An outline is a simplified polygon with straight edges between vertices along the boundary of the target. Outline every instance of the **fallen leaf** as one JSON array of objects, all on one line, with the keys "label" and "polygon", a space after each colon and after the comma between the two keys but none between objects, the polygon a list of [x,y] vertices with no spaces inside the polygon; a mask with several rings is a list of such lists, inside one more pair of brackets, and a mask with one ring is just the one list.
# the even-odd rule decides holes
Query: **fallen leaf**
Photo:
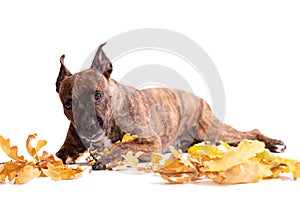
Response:
[{"label": "fallen leaf", "polygon": [[35,148],[31,145],[31,141],[36,138],[37,134],[32,134],[34,135],[29,135],[26,141],[26,146],[28,154],[34,159],[31,161],[25,160],[23,156],[18,156],[18,147],[15,146],[11,147],[9,139],[5,139],[0,135],[0,143],[3,150],[9,157],[14,160],[0,164],[0,183],[4,183],[8,180],[9,182],[13,181],[14,184],[23,184],[37,177],[42,176],[48,176],[54,180],[67,180],[79,177],[83,169],[79,167],[73,168],[64,165],[61,159],[56,160],[54,156],[44,151],[41,156],[37,155],[40,149],[48,143],[44,140],[39,140]]},{"label": "fallen leaf", "polygon": [[237,150],[231,149],[226,152],[222,158],[218,160],[213,161],[206,163],[205,167],[209,170],[207,171],[225,171],[233,166],[241,164],[245,162],[252,157],[256,156],[257,153],[261,153],[264,149],[265,145],[263,142],[257,141],[250,142],[246,140],[242,140],[236,149]]},{"label": "fallen leaf", "polygon": [[66,166],[64,165],[56,165],[49,163],[47,164],[47,168],[45,169],[42,168],[42,172],[47,176],[56,181],[63,180],[68,180],[76,178],[80,176],[80,174],[83,170],[82,168],[78,167],[74,169]]},{"label": "fallen leaf", "polygon": [[16,161],[25,162],[24,157],[22,156],[18,156],[18,147],[14,146],[11,147],[10,144],[10,139],[4,139],[0,134],[0,144],[5,154],[12,159]]},{"label": "fallen leaf", "polygon": [[158,166],[160,165],[160,161],[164,160],[163,159],[162,155],[155,153],[154,152],[151,156],[151,161],[150,161],[152,165],[153,166],[159,167]]},{"label": "fallen leaf", "polygon": [[134,155],[132,151],[129,151],[125,154],[127,155],[122,155],[123,159],[124,157],[123,164],[123,165],[136,168],[137,167],[139,163],[139,159],[138,158],[144,153],[142,152],[138,152],[135,154]]},{"label": "fallen leaf", "polygon": [[300,178],[300,162],[296,162],[295,165],[295,167],[293,171],[292,171],[294,179]]},{"label": "fallen leaf", "polygon": [[258,163],[254,162],[246,162],[235,166],[228,169],[223,173],[220,173],[219,176],[222,176],[222,178],[214,178],[213,181],[218,182],[216,183],[229,184],[248,183],[253,183],[259,181],[261,178],[260,168]]},{"label": "fallen leaf", "polygon": [[136,135],[131,135],[128,133],[127,133],[123,136],[122,141],[122,143],[127,142],[131,142],[137,139],[139,137]]},{"label": "fallen leaf", "polygon": [[37,167],[35,167],[33,163],[32,164],[28,164],[24,167],[18,172],[18,175],[14,182],[14,184],[22,184],[26,183],[31,180],[35,178],[40,176],[41,172]]},{"label": "fallen leaf", "polygon": [[37,154],[39,150],[47,144],[47,141],[45,140],[39,140],[37,143],[37,144],[36,148],[32,147],[31,142],[31,141],[37,137],[37,134],[36,133],[32,135],[29,135],[26,141],[26,147],[28,154],[34,158],[35,160],[35,161],[39,162],[39,156]]}]

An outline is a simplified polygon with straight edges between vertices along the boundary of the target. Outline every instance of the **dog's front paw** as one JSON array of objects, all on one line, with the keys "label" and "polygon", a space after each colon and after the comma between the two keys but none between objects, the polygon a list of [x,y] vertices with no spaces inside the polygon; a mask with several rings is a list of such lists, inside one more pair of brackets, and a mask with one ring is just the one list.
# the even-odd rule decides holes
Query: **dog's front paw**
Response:
[{"label": "dog's front paw", "polygon": [[92,170],[106,170],[106,165],[101,162],[102,161],[98,161],[92,166]]}]

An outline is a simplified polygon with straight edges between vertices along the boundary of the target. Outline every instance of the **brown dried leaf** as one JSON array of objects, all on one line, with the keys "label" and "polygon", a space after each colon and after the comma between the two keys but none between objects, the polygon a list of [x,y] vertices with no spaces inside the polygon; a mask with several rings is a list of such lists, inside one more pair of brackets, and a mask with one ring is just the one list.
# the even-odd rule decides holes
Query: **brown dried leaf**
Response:
[{"label": "brown dried leaf", "polygon": [[2,183],[3,182],[5,182],[6,178],[7,177],[9,181],[11,181],[15,178],[17,174],[26,164],[25,162],[7,162],[2,165],[2,169],[0,173]]},{"label": "brown dried leaf", "polygon": [[37,144],[36,148],[33,147],[30,142],[37,137],[37,134],[36,133],[32,135],[29,135],[26,141],[26,146],[28,154],[34,158],[35,160],[35,161],[39,162],[39,156],[37,154],[39,150],[47,144],[47,141],[45,140],[39,140],[37,143]]},{"label": "brown dried leaf", "polygon": [[215,178],[213,178],[213,181],[218,182],[216,183],[229,184],[248,183],[253,183],[259,181],[261,178],[260,168],[258,163],[254,162],[245,162],[247,163],[240,164],[235,166],[228,169],[223,173],[219,173],[219,175]]},{"label": "brown dried leaf", "polygon": [[194,170],[195,167],[188,159],[184,158],[184,157],[183,153],[181,149],[176,150],[173,146],[171,146],[169,147],[171,152],[173,153],[171,154],[186,166],[190,168],[193,168]]},{"label": "brown dried leaf", "polygon": [[41,168],[43,169],[41,169],[44,174],[52,179],[57,181],[60,180],[68,180],[76,178],[80,176],[80,173],[84,170],[80,167],[78,167],[74,169],[69,167],[65,165],[57,165],[49,163],[47,165],[47,169]]},{"label": "brown dried leaf", "polygon": [[11,147],[10,144],[10,139],[4,139],[0,134],[0,144],[5,154],[12,159],[16,161],[25,162],[24,157],[22,156],[18,156],[18,147],[14,146]]},{"label": "brown dried leaf", "polygon": [[40,176],[41,172],[37,167],[35,167],[33,163],[29,164],[28,164],[20,170],[17,177],[14,182],[14,184],[22,184],[26,183],[34,178],[35,178]]},{"label": "brown dried leaf", "polygon": [[178,159],[172,160],[174,159],[168,160],[166,160],[165,164],[156,171],[155,172],[159,173],[161,177],[168,181],[170,183],[174,184],[178,184],[186,182],[193,180],[197,180],[198,179],[197,172],[195,169],[188,166],[182,162],[181,161],[181,160],[177,158]]},{"label": "brown dried leaf", "polygon": [[36,156],[36,152],[35,148],[33,148],[31,144],[30,145],[31,140],[35,139],[37,135],[36,133],[32,135],[29,135],[26,141],[26,148],[29,155],[33,157],[35,154]]},{"label": "brown dried leaf", "polygon": [[191,181],[196,180],[198,179],[193,177],[198,177],[194,175],[197,173],[195,172],[175,172],[173,173],[159,172],[160,176],[165,179],[168,183],[175,184],[180,184]]}]

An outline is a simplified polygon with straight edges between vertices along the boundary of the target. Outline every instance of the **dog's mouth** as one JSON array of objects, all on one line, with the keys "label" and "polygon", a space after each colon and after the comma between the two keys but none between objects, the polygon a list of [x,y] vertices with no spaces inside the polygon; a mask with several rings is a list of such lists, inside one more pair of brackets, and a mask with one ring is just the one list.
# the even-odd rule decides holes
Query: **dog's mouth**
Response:
[{"label": "dog's mouth", "polygon": [[105,130],[101,129],[99,129],[96,133],[90,136],[87,140],[92,143],[97,143],[103,139],[105,135]]}]

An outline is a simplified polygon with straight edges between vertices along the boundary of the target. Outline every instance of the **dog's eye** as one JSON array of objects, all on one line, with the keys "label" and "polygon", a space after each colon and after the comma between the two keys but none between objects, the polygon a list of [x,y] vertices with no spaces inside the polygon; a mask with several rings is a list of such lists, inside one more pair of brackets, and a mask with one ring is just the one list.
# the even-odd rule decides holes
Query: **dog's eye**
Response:
[{"label": "dog's eye", "polygon": [[95,100],[97,101],[101,99],[102,98],[102,94],[100,92],[96,92],[95,95]]},{"label": "dog's eye", "polygon": [[70,99],[68,99],[64,106],[66,109],[72,109],[72,100]]}]

